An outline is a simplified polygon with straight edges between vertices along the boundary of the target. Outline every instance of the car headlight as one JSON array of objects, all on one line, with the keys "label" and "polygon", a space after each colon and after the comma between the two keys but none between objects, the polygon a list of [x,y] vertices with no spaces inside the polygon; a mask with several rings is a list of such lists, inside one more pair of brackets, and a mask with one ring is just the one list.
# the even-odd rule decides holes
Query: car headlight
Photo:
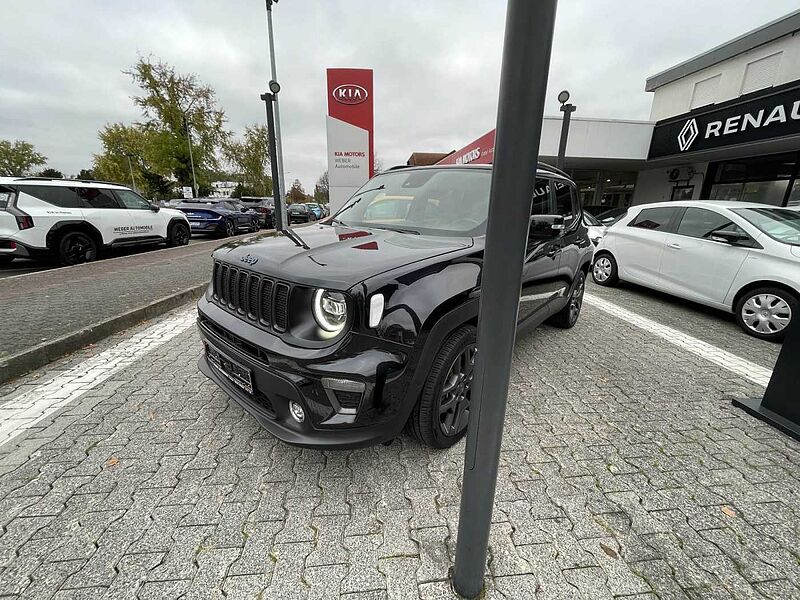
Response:
[{"label": "car headlight", "polygon": [[319,288],[314,294],[312,304],[314,317],[318,325],[325,331],[331,333],[339,333],[344,327],[347,320],[347,303],[344,295],[340,293]]}]

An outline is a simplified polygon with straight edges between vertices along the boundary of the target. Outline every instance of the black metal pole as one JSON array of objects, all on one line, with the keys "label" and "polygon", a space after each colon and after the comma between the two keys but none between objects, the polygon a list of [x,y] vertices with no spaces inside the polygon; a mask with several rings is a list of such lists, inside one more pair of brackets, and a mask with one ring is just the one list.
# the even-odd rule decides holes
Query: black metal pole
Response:
[{"label": "black metal pole", "polygon": [[265,102],[267,121],[270,158],[274,201],[274,205],[275,227],[277,231],[284,231],[286,228],[286,223],[283,203],[281,197],[278,165],[276,156],[277,152],[276,150],[275,123],[273,112],[273,102],[275,98],[274,94],[270,93],[261,94],[261,99]]},{"label": "black metal pole", "polygon": [[562,170],[564,169],[565,156],[569,132],[571,113],[576,110],[576,106],[569,104],[562,104],[560,110],[564,113],[562,123],[559,147],[556,167]]},{"label": "black metal pole", "polygon": [[482,276],[475,382],[472,392],[453,583],[457,593],[469,598],[475,598],[482,589],[510,373],[532,196],[535,182],[557,0],[508,0],[490,203]]}]

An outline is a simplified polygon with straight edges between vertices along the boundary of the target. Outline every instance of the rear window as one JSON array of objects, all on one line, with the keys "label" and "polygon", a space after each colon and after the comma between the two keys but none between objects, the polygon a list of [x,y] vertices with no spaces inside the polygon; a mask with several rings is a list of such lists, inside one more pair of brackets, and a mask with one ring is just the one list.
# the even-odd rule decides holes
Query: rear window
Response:
[{"label": "rear window", "polygon": [[55,186],[25,185],[20,185],[19,190],[24,193],[55,206],[63,208],[83,208],[84,204],[74,188]]},{"label": "rear window", "polygon": [[673,218],[677,213],[677,208],[658,208],[654,208],[642,210],[628,226],[651,230],[657,230],[662,231],[669,230],[669,226]]},{"label": "rear window", "polygon": [[11,203],[13,199],[15,192],[12,188],[8,188],[4,186],[0,186],[0,210],[7,208]]}]

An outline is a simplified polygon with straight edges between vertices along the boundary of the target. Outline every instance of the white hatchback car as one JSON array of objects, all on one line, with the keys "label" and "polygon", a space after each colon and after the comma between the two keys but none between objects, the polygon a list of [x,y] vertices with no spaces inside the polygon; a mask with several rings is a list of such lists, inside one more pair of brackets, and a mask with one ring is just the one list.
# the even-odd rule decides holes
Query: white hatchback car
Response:
[{"label": "white hatchback car", "polygon": [[56,256],[62,264],[69,265],[95,260],[103,247],[110,247],[162,243],[172,246],[188,244],[191,232],[188,220],[184,212],[158,207],[128,188],[115,184],[61,179],[0,177],[0,265],[10,263],[15,257]]},{"label": "white hatchback car", "polygon": [[608,287],[621,279],[733,313],[740,327],[748,334],[771,341],[781,341],[790,322],[800,314],[800,212],[754,203],[711,201],[686,201],[633,206],[601,239],[595,253],[592,271],[594,282]]}]

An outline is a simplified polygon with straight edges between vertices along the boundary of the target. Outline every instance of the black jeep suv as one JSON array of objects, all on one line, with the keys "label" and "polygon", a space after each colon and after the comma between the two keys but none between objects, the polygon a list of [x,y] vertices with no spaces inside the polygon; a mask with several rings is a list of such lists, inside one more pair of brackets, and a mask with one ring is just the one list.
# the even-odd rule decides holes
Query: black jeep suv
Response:
[{"label": "black jeep suv", "polygon": [[[335,216],[311,227],[229,244],[213,253],[213,282],[198,304],[199,326],[205,347],[199,368],[281,441],[311,447],[359,447],[387,441],[406,428],[425,444],[440,448],[454,444],[465,433],[476,349],[476,329],[491,174],[491,166],[402,168],[378,175],[357,192]],[[520,330],[548,321],[557,327],[572,328],[579,316],[592,249],[574,185],[563,173],[540,163],[534,197],[518,199],[532,206],[518,317]]]}]

